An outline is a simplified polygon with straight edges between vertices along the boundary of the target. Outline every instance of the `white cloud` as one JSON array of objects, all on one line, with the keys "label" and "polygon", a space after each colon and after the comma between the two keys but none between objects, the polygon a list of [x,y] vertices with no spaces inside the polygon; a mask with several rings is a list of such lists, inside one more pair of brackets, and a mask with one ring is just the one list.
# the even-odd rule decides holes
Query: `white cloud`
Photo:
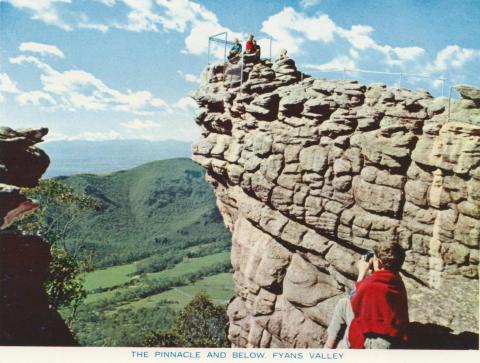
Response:
[{"label": "white cloud", "polygon": [[15,82],[11,80],[7,73],[0,73],[0,103],[3,103],[5,100],[5,96],[4,98],[3,93],[10,93],[14,94],[20,92]]},{"label": "white cloud", "polygon": [[9,59],[10,63],[20,65],[24,63],[31,63],[35,65],[40,69],[47,73],[51,73],[55,72],[52,67],[50,67],[47,63],[40,61],[37,57],[31,56],[17,56],[19,57],[14,57]]},{"label": "white cloud", "polygon": [[[243,38],[243,34],[232,31],[226,27],[221,25],[216,14],[197,3],[189,0],[156,0],[157,5],[164,9],[160,19],[161,23],[164,29],[185,33],[188,29],[190,31],[185,40],[185,53],[198,55],[207,53],[208,49],[208,36],[222,32],[228,32],[229,38],[231,40],[236,37]],[[212,53],[219,57],[223,57],[223,47],[215,47]]]},{"label": "white cloud", "polygon": [[357,65],[356,65],[355,61],[350,58],[346,56],[342,55],[342,56],[337,57],[326,63],[318,65],[312,64],[308,64],[304,66],[307,68],[323,71],[335,70],[350,69],[355,69]]},{"label": "white cloud", "polygon": [[176,102],[174,106],[179,109],[186,111],[187,111],[190,109],[196,109],[198,106],[196,102],[190,97],[183,97],[177,102]]},{"label": "white cloud", "polygon": [[17,96],[17,100],[21,105],[25,105],[30,104],[36,106],[53,106],[57,104],[57,103],[51,95],[45,92],[41,91],[31,91],[27,92],[23,92]]},{"label": "white cloud", "polygon": [[135,32],[150,31],[159,31],[157,26],[161,21],[161,17],[153,11],[153,7],[154,3],[153,0],[121,0],[130,10],[127,16],[127,24],[116,24],[115,27],[126,30]]},{"label": "white cloud", "polygon": [[[138,32],[149,31],[158,32],[160,26],[163,30],[184,33],[188,32],[185,39],[185,48],[182,52],[188,54],[193,54],[198,55],[207,53],[208,47],[208,36],[217,33],[227,31],[230,39],[237,37],[242,38],[242,34],[233,32],[229,29],[221,25],[216,14],[196,2],[188,0],[117,0],[116,2],[107,0],[104,4],[112,6],[121,1],[129,9],[126,22],[118,22],[112,25],[113,27],[129,31]],[[212,56],[223,57],[223,46],[221,50],[214,47]],[[107,25],[93,26],[88,22],[90,28],[104,31]],[[84,21],[81,26],[86,28]]]},{"label": "white cloud", "polygon": [[275,40],[274,44],[275,52],[282,48],[286,48],[289,54],[300,53],[306,41],[319,41],[325,44],[333,43],[339,39],[346,41],[350,46],[349,53],[352,58],[359,59],[362,53],[369,51],[375,51],[381,53],[380,59],[389,66],[397,66],[404,67],[407,62],[415,61],[425,53],[424,49],[419,47],[393,47],[389,45],[382,45],[376,42],[372,37],[374,30],[371,26],[358,24],[352,25],[349,29],[338,26],[327,14],[318,14],[311,16],[301,13],[288,6],[278,13],[269,17],[267,20],[262,23],[262,31],[270,36]]},{"label": "white cloud", "polygon": [[162,18],[162,24],[165,29],[172,30],[179,32],[185,32],[188,24],[203,19],[215,23],[219,23],[216,15],[198,4],[189,0],[178,0],[174,1],[168,0],[157,0],[156,3],[165,9],[165,13]]},{"label": "white cloud", "polygon": [[104,33],[108,31],[109,29],[108,25],[97,23],[95,23],[80,22],[77,24],[78,28],[83,29],[96,30]]},{"label": "white cloud", "polygon": [[415,46],[413,47],[403,47],[405,48],[397,47],[393,48],[392,50],[400,59],[405,60],[413,60],[422,55],[425,53],[425,49]]},{"label": "white cloud", "polygon": [[46,24],[58,26],[64,30],[69,31],[73,28],[62,20],[61,21],[58,11],[56,7],[59,4],[67,4],[71,3],[71,0],[5,0],[12,5],[20,9],[25,10],[31,13],[33,19],[39,20],[45,22]]},{"label": "white cloud", "polygon": [[60,72],[55,71],[48,74],[41,74],[41,80],[45,90],[52,93],[59,94],[63,94],[73,90],[77,90],[85,86],[91,86],[98,91],[104,92],[109,89],[105,84],[90,73],[82,70],[72,70],[68,71]]},{"label": "white cloud", "polygon": [[[206,22],[197,21],[192,24],[192,28],[189,34],[185,39],[185,49],[188,55],[189,54],[199,55],[207,53],[208,49],[208,35],[211,35],[227,31],[228,33],[228,29],[223,27],[217,23],[205,21]],[[214,45],[213,53],[220,58],[223,57],[223,46]]]},{"label": "white cloud", "polygon": [[18,93],[19,91],[17,87],[15,82],[11,80],[7,73],[0,73],[0,92],[11,93]]},{"label": "white cloud", "polygon": [[[157,33],[161,29],[168,31],[174,31],[184,33],[188,32],[185,39],[185,53],[198,55],[207,53],[208,45],[208,35],[225,31],[229,33],[230,40],[236,37],[243,38],[242,33],[234,32],[226,27],[221,25],[216,14],[196,2],[188,0],[95,0],[109,7],[113,7],[120,3],[126,6],[128,10],[126,19],[111,24],[91,22],[85,13],[74,14],[79,20],[74,24],[67,24],[61,19],[56,6],[61,3],[69,4],[72,0],[6,0],[16,7],[33,13],[32,17],[60,27],[65,30],[72,30],[74,26],[80,29],[89,29],[104,32],[108,31],[110,27],[135,32],[153,31]],[[212,55],[223,58],[223,46],[221,51],[214,47]]]},{"label": "white cloud", "polygon": [[154,121],[150,120],[145,120],[135,119],[133,120],[128,122],[120,123],[123,127],[136,130],[147,129],[157,128],[161,126],[160,124]]},{"label": "white cloud", "polygon": [[302,0],[300,4],[301,4],[302,7],[306,8],[318,5],[321,3],[321,0]]},{"label": "white cloud", "polygon": [[349,42],[352,47],[349,51],[353,58],[358,58],[360,51],[364,52],[370,50],[380,52],[383,56],[383,61],[390,66],[396,66],[404,68],[407,62],[414,61],[416,60],[425,53],[424,49],[416,46],[410,47],[393,47],[389,45],[382,45],[376,42],[371,36],[374,30],[373,28],[367,25],[353,25],[350,29],[346,29],[336,26],[335,32],[342,38]]},{"label": "white cloud", "polygon": [[349,54],[354,58],[356,59],[359,58],[360,54],[359,56],[359,52],[352,48],[349,49]]},{"label": "white cloud", "polygon": [[69,103],[75,108],[97,110],[104,110],[110,107],[115,110],[129,112],[142,111],[149,107],[158,109],[169,112],[170,108],[164,100],[154,97],[150,91],[139,91],[135,92],[129,91],[125,93],[117,90],[111,89],[99,79],[92,74],[82,70],[70,70],[62,72],[56,72],[52,74],[42,74],[41,79],[45,91],[66,97]]},{"label": "white cloud", "polygon": [[[69,32],[75,28],[96,30],[102,32],[108,31],[109,27],[108,25],[99,23],[93,23],[87,20],[89,18],[83,13],[73,15],[80,19],[76,24],[69,24],[62,19],[58,10],[58,5],[62,4],[65,5],[70,4],[73,0],[3,0],[22,10],[24,10],[32,14],[32,19],[40,20],[47,24],[56,26]],[[94,0],[112,8],[117,3],[116,0]],[[134,4],[138,3],[138,0],[125,0],[125,2]],[[133,30],[140,25],[130,24]],[[131,16],[135,18],[136,14]],[[134,18],[131,22],[135,22]]]},{"label": "white cloud", "polygon": [[149,91],[130,91],[124,92],[110,88],[102,81],[90,73],[83,70],[69,70],[61,72],[56,70],[47,64],[32,56],[21,56],[9,59],[12,64],[16,64],[31,63],[37,66],[42,72],[40,78],[43,87],[42,91],[48,94],[58,102],[52,103],[71,111],[82,109],[87,110],[108,110],[108,109],[136,114],[144,114],[155,111],[172,112],[171,108],[163,99],[156,97]]},{"label": "white cloud", "polygon": [[329,43],[333,41],[336,27],[335,23],[325,14],[308,17],[305,14],[299,13],[290,7],[286,7],[280,12],[270,17],[262,23],[262,27],[261,31],[272,37],[274,41],[275,53],[281,48],[286,48],[291,55],[299,52],[305,40],[316,41],[321,41],[325,43]]},{"label": "white cloud", "polygon": [[336,27],[336,33],[341,37],[345,39],[355,48],[359,50],[366,50],[370,48],[376,48],[378,45],[370,36],[374,29],[372,27],[364,25],[354,25],[349,29],[345,29],[340,27]]},{"label": "white cloud", "polygon": [[116,4],[116,0],[96,0],[102,3],[107,6],[111,7],[115,5]]},{"label": "white cloud", "polygon": [[444,87],[444,82],[446,82],[440,79],[436,79],[431,81],[431,86],[436,89],[440,89],[440,88]]},{"label": "white cloud", "polygon": [[198,84],[201,83],[200,78],[199,76],[193,74],[187,73],[182,72],[184,71],[178,70],[177,73],[185,80],[189,82],[196,83]]},{"label": "white cloud", "polygon": [[427,73],[435,73],[444,72],[452,68],[456,69],[460,69],[468,62],[475,60],[475,59],[480,60],[480,50],[467,48],[463,48],[457,45],[449,45],[437,53],[435,60],[427,66]]},{"label": "white cloud", "polygon": [[45,138],[45,142],[50,142],[60,140],[73,141],[77,140],[96,141],[114,140],[123,139],[122,135],[118,132],[114,130],[103,131],[95,132],[85,132],[75,135],[66,135],[60,132],[54,130],[50,130],[48,134],[47,134]]},{"label": "white cloud", "polygon": [[[109,28],[106,24],[96,23],[91,22],[91,21],[87,14],[83,13],[82,13],[78,15],[79,19],[79,22],[77,23],[77,27],[81,29],[83,29],[96,30],[104,33],[108,31],[110,29]],[[112,4],[108,6],[114,6],[114,3],[112,3]]]},{"label": "white cloud", "polygon": [[39,53],[42,55],[48,54],[63,58],[65,57],[63,52],[57,47],[56,46],[42,43],[28,42],[24,42],[19,45],[19,50],[23,52],[28,52]]}]

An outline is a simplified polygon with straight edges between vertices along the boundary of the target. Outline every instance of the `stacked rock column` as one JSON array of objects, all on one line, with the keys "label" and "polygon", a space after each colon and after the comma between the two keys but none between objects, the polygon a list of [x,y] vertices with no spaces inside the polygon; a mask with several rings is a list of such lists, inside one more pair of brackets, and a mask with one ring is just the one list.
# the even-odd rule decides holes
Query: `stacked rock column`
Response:
[{"label": "stacked rock column", "polygon": [[199,105],[196,121],[203,129],[202,138],[193,146],[194,160],[207,169],[209,179],[217,196],[217,203],[227,226],[232,232],[232,263],[234,270],[235,296],[228,308],[230,323],[229,337],[234,347],[320,347],[325,342],[325,331],[337,301],[353,283],[356,274],[355,263],[359,255],[384,240],[398,240],[407,251],[403,274],[409,293],[410,316],[413,321],[447,328],[454,332],[478,332],[478,254],[480,233],[478,188],[480,167],[480,115],[477,101],[463,98],[447,110],[447,99],[434,99],[427,91],[413,91],[374,84],[367,87],[354,81],[334,81],[318,80],[299,74],[292,59],[283,56],[273,64],[267,61],[246,67],[242,84],[223,81],[221,64],[206,70],[206,82],[194,95]]},{"label": "stacked rock column", "polygon": [[50,245],[38,236],[26,235],[9,226],[13,218],[22,212],[31,201],[21,194],[19,187],[32,187],[37,185],[39,179],[49,165],[49,158],[43,151],[34,147],[47,132],[47,129],[25,130],[16,131],[8,128],[0,128],[0,224],[2,228],[0,232],[0,345],[52,345],[57,346],[76,345],[73,336],[57,312],[49,308],[47,295],[43,283],[51,261]]}]

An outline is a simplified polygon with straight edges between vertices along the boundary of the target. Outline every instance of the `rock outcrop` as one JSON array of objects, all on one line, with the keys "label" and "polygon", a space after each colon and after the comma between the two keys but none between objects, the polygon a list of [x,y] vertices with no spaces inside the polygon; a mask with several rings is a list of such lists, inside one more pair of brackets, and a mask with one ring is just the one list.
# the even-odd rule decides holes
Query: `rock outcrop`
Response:
[{"label": "rock outcrop", "polygon": [[194,95],[199,106],[195,120],[203,131],[202,138],[193,145],[193,160],[208,170],[207,178],[216,192],[218,206],[228,227],[233,233],[231,259],[234,271],[235,295],[227,308],[230,321],[229,337],[234,347],[321,347],[326,339],[325,331],[337,301],[353,283],[356,273],[355,264],[360,255],[382,240],[398,240],[407,251],[402,273],[409,293],[409,310],[413,328],[411,336],[418,338],[417,347],[426,347],[425,335],[438,342],[428,347],[478,347],[478,272],[480,229],[480,121],[478,100],[471,88],[461,89],[462,99],[449,103],[447,98],[433,98],[427,91],[388,87],[382,84],[362,85],[354,81],[327,81],[301,75],[293,60],[284,55],[273,64],[267,61],[247,65],[241,78],[224,77],[224,65],[214,65],[206,70],[206,81]]},{"label": "rock outcrop", "polygon": [[51,260],[50,245],[38,236],[25,235],[10,226],[14,220],[24,213],[39,206],[21,194],[19,187],[34,187],[49,164],[49,157],[41,150],[34,147],[48,131],[47,129],[23,130],[14,131],[8,128],[0,128],[0,293],[0,345],[76,345],[71,333],[57,312],[49,308],[47,296],[43,283]]}]

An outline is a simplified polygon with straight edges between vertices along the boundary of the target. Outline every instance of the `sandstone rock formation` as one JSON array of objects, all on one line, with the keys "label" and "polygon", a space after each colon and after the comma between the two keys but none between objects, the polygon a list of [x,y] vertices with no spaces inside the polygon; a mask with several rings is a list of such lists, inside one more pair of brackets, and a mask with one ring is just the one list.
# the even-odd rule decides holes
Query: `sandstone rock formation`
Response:
[{"label": "sandstone rock formation", "polygon": [[[230,321],[229,337],[234,347],[321,347],[326,337],[325,331],[337,301],[353,283],[356,274],[355,263],[361,254],[382,240],[398,240],[407,252],[402,274],[408,290],[410,317],[418,338],[442,336],[451,342],[453,337],[478,338],[478,278],[480,227],[480,123],[478,99],[473,99],[475,92],[462,90],[468,97],[449,103],[447,98],[433,98],[427,91],[388,87],[382,84],[362,85],[354,81],[330,81],[304,76],[298,71],[293,60],[284,55],[274,63],[267,61],[246,65],[242,77],[225,77],[224,65],[209,66],[206,71],[206,83],[193,95],[199,106],[195,120],[204,133],[193,149],[193,159],[208,170],[207,178],[215,190],[218,206],[232,234],[232,264],[234,269],[235,295],[227,308]],[[443,341],[441,347],[459,347]]]},{"label": "sandstone rock formation", "polygon": [[0,345],[76,345],[72,335],[57,312],[49,308],[47,297],[43,284],[51,260],[50,245],[39,237],[24,235],[10,226],[14,219],[23,213],[38,206],[21,194],[19,187],[31,187],[36,185],[38,180],[49,165],[49,158],[43,151],[34,147],[48,131],[47,129],[25,130],[14,131],[8,128],[0,128],[0,288]]}]

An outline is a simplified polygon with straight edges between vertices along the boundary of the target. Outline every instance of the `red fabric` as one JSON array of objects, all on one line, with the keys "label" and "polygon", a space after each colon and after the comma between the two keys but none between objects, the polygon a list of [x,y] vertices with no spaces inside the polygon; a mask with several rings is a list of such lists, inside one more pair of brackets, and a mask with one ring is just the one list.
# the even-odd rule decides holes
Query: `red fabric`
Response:
[{"label": "red fabric", "polygon": [[354,317],[350,325],[349,332],[349,341],[351,348],[361,349],[364,348],[365,334],[371,333],[389,336],[406,340],[406,332],[409,320],[408,317],[408,306],[406,290],[402,280],[398,273],[393,272],[389,270],[381,270],[372,273],[372,275],[356,283],[356,291],[351,301]]},{"label": "red fabric", "polygon": [[253,50],[253,41],[248,40],[246,43],[246,47],[245,48],[247,53],[252,52],[253,52],[254,48]]}]

